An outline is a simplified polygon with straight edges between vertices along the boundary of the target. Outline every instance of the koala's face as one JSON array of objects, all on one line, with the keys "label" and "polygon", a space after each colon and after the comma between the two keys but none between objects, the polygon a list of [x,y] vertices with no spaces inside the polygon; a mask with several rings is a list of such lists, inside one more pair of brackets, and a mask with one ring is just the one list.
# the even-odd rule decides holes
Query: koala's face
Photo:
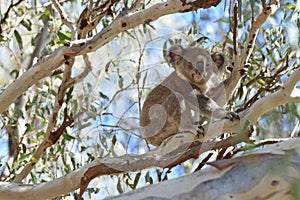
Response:
[{"label": "koala's face", "polygon": [[182,77],[184,79],[191,83],[200,83],[205,82],[210,78],[212,73],[216,67],[216,66],[212,59],[210,54],[207,50],[200,48],[184,48],[178,45],[173,45],[169,50],[169,55],[170,61],[172,65],[175,69],[178,75]]}]

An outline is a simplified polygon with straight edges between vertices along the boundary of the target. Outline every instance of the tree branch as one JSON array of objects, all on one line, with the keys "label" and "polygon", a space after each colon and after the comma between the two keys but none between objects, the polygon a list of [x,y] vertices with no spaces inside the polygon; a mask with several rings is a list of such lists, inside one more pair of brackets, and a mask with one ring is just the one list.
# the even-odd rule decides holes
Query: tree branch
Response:
[{"label": "tree branch", "polygon": [[276,199],[297,199],[300,190],[299,183],[300,179],[299,174],[300,155],[298,150],[300,138],[283,142],[269,146],[261,150],[254,152],[250,155],[241,156],[231,159],[222,160],[208,163],[217,168],[207,168],[197,172],[173,180],[151,185],[146,188],[137,189],[133,192],[129,192],[112,198],[113,200],[134,199],[199,199],[203,200],[220,199],[263,199],[267,200]]},{"label": "tree branch", "polygon": [[66,13],[63,8],[57,0],[51,0],[52,3],[55,8],[59,14],[61,18],[63,24],[64,24],[71,30],[73,38],[75,35],[75,26],[74,26],[72,21],[71,21]]},{"label": "tree branch", "polygon": [[80,55],[95,51],[114,38],[120,33],[144,23],[148,23],[157,19],[162,16],[169,14],[180,12],[186,12],[199,9],[200,8],[206,8],[217,5],[221,0],[196,1],[188,2],[180,0],[168,0],[168,1],[154,5],[148,8],[130,15],[120,15],[113,21],[111,25],[107,27],[90,39],[79,40],[68,43],[54,51],[51,55],[43,58],[16,80],[7,87],[0,95],[0,113],[7,109],[8,107],[19,95],[41,79],[51,75],[55,69],[62,65],[65,61],[74,57]]},{"label": "tree branch", "polygon": [[263,23],[267,20],[270,15],[275,13],[275,12],[280,6],[279,0],[271,0],[269,4],[263,8],[263,12],[254,20],[247,39],[245,44],[243,45],[244,47],[243,51],[235,56],[234,57],[234,66],[229,81],[229,85],[225,89],[226,98],[222,98],[224,94],[223,94],[217,99],[217,103],[220,105],[224,105],[228,100],[230,98],[242,76],[241,69],[243,69],[248,61],[250,56],[252,53],[253,49],[259,29]]},{"label": "tree branch", "polygon": [[17,6],[18,5],[25,0],[20,0],[18,1],[15,3],[14,4],[12,0],[11,3],[13,4],[10,4],[7,10],[4,14],[3,17],[0,22],[0,35],[2,34],[3,28],[2,30],[2,25],[4,25],[4,24],[7,19],[9,15],[9,13],[13,7]]},{"label": "tree branch", "polygon": [[258,100],[249,108],[240,113],[239,114],[241,118],[240,121],[231,122],[228,120],[222,120],[216,121],[210,124],[204,128],[208,130],[205,136],[205,141],[209,140],[223,133],[234,132],[239,132],[244,124],[249,120],[251,124],[255,124],[260,117],[264,114],[281,105],[295,102],[300,103],[300,96],[292,96],[292,92],[296,85],[300,79],[300,66],[290,76],[284,83],[282,89],[281,89],[274,93],[264,97]]},{"label": "tree branch", "polygon": [[[23,200],[39,200],[53,198],[57,196],[71,192],[79,188],[83,189],[84,183],[88,183],[92,179],[98,176],[104,175],[117,174],[128,172],[136,171],[150,167],[156,166],[161,167],[170,167],[174,159],[178,160],[182,162],[181,158],[178,158],[177,151],[167,155],[158,155],[156,151],[153,151],[146,154],[138,155],[125,155],[113,158],[98,158],[91,163],[64,176],[55,180],[34,185],[21,185],[9,183],[0,183],[0,187],[1,191],[0,195],[0,199],[4,198],[7,200],[18,200],[21,195]],[[228,168],[231,169],[231,167],[237,164],[248,164],[260,162],[265,162],[271,158],[280,158],[277,156],[284,156],[287,150],[299,148],[299,138],[297,138],[271,146],[258,152],[257,155],[253,155],[225,160],[217,161],[210,164],[220,170]],[[201,146],[199,143],[194,143],[188,147],[188,151],[184,154],[180,153],[183,157],[189,157],[191,158],[197,154],[197,152]],[[298,151],[289,151],[295,153],[299,156]],[[258,172],[249,169],[247,172]],[[206,170],[206,179],[209,173]],[[290,156],[285,156],[285,158],[293,158]],[[229,170],[225,170],[223,173],[227,172]],[[202,181],[206,181],[202,177]],[[296,161],[300,159],[293,159]],[[175,195],[174,190],[172,194]],[[285,174],[286,176],[285,170],[283,170]],[[197,185],[197,183],[191,185]]]},{"label": "tree branch", "polygon": [[[98,176],[104,175],[124,173],[125,172],[141,170],[153,166],[165,168],[166,167],[172,167],[175,165],[191,158],[196,158],[202,153],[209,150],[221,148],[224,148],[224,143],[229,146],[234,145],[242,141],[247,141],[246,137],[235,136],[222,141],[217,142],[211,141],[202,144],[196,143],[187,143],[182,145],[174,151],[166,154],[161,154],[161,149],[158,148],[148,153],[140,155],[125,155],[114,158],[100,158],[85,166],[63,177],[47,183],[43,183],[33,186],[25,186],[21,189],[15,185],[10,185],[10,187],[6,187],[0,195],[4,195],[8,199],[16,199],[20,197],[20,195],[28,197],[28,199],[40,199],[49,198],[70,192],[81,187],[81,194],[92,179]],[[249,109],[241,113],[241,119],[240,123],[224,122],[224,120],[213,123],[209,130],[205,139],[207,140],[225,132],[238,132],[241,128],[241,124],[243,124],[247,121],[256,122],[260,116],[266,113],[270,110],[282,104],[293,102],[300,102],[300,96],[292,97],[291,96],[293,89],[300,79],[300,67],[284,82],[284,87],[280,90],[255,102]],[[61,187],[62,184],[66,187]]]}]

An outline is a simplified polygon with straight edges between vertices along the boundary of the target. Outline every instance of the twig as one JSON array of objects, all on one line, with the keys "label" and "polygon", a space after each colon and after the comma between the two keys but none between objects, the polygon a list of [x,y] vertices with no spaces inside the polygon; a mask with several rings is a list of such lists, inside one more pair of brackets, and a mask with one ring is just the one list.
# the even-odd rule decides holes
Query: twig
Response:
[{"label": "twig", "polygon": [[299,120],[299,118],[296,122],[296,123],[290,135],[290,138],[294,138],[295,136],[295,134],[298,128],[300,123]]},{"label": "twig", "polygon": [[263,146],[277,143],[288,140],[290,138],[281,138],[277,139],[271,138],[272,139],[268,139],[262,140],[252,145],[244,146],[237,149],[233,151],[231,155],[233,156],[240,152],[242,152],[252,149]]},{"label": "twig", "polygon": [[[63,23],[64,24],[71,30],[72,36],[76,37],[75,36],[75,27],[72,25],[73,23],[69,18],[67,14],[66,13],[63,8],[57,0],[51,0],[52,3],[55,8],[59,14]],[[72,38],[72,40],[74,39],[76,38]]]},{"label": "twig", "polygon": [[262,87],[258,89],[258,90],[254,96],[244,104],[243,108],[241,108],[237,111],[240,112],[246,109],[252,105],[253,103],[259,99],[259,95],[264,91],[274,91],[270,89],[274,84],[276,84],[277,83],[273,81],[278,78],[281,73],[286,69],[287,69],[288,66],[286,66],[280,69],[271,77],[270,78],[265,85],[265,86]]},{"label": "twig", "polygon": [[148,23],[168,14],[180,12],[186,12],[196,10],[200,8],[207,8],[219,4],[221,0],[201,1],[196,1],[185,3],[179,0],[168,0],[168,1],[156,4],[133,14],[119,17],[114,20],[109,26],[104,28],[98,33],[89,39],[73,41],[60,47],[52,52],[52,54],[44,57],[35,64],[32,68],[28,70],[8,86],[6,88],[0,95],[0,113],[7,109],[10,104],[21,94],[38,81],[50,75],[66,61],[79,55],[82,55],[96,50],[106,44],[114,38],[120,33],[144,23],[147,21]]},{"label": "twig", "polygon": [[[7,19],[9,15],[10,10],[14,7],[20,4],[23,0],[20,0],[15,3],[10,4],[7,10],[4,14],[3,17],[0,22],[0,36],[2,33],[2,26]],[[11,2],[13,2],[12,0]]]},{"label": "twig", "polygon": [[271,0],[268,6],[264,8],[262,13],[253,21],[248,37],[244,46],[246,46],[238,56],[235,56],[234,61],[235,67],[234,67],[230,78],[228,87],[225,88],[226,92],[226,98],[222,98],[222,95],[217,99],[216,100],[219,105],[224,105],[228,100],[235,89],[242,76],[240,70],[244,68],[249,59],[249,58],[252,53],[254,45],[260,26],[267,20],[269,16],[275,12],[280,6],[279,0]]},{"label": "twig", "polygon": [[237,31],[238,23],[238,4],[236,3],[234,7],[234,19],[233,34],[233,39],[234,51],[234,55],[237,56],[237,35],[238,35],[237,33],[238,29]]},{"label": "twig", "polygon": [[206,164],[213,154],[212,152],[210,153],[205,157],[207,158],[204,158],[194,171],[195,172],[201,170],[204,165]]}]

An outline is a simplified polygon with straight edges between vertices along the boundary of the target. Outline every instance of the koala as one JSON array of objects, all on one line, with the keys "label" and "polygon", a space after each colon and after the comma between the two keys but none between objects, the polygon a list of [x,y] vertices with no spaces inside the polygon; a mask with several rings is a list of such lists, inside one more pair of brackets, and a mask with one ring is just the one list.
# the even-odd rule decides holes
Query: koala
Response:
[{"label": "koala", "polygon": [[198,48],[184,48],[179,45],[172,45],[168,51],[168,61],[175,70],[164,80],[151,91],[146,98],[141,111],[140,120],[140,124],[142,135],[150,144],[158,146],[167,138],[178,133],[191,132],[196,136],[203,132],[203,128],[193,122],[192,110],[193,111],[210,118],[236,120],[240,119],[237,113],[229,111],[218,105],[213,99],[209,97],[210,93],[210,88],[207,83],[216,70],[221,67],[224,62],[221,61],[215,62],[212,55],[206,49]]},{"label": "koala", "polygon": [[225,62],[224,55],[218,52],[214,52],[211,56],[212,59],[216,66],[218,70],[222,70],[224,62]]}]

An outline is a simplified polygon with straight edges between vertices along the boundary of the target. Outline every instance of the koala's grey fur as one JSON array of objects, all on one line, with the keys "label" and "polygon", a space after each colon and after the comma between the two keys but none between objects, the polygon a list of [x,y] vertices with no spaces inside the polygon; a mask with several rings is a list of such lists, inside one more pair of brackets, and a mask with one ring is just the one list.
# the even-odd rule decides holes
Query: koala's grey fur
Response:
[{"label": "koala's grey fur", "polygon": [[[174,68],[176,70],[172,73],[149,93],[144,103],[140,118],[141,131],[144,138],[151,144],[157,146],[161,144],[166,138],[179,132],[189,131],[196,134],[199,133],[198,126],[193,123],[191,111],[192,110],[208,117],[221,118],[227,118],[231,120],[239,119],[239,115],[234,112],[228,111],[222,107],[219,106],[214,100],[210,98],[210,91],[214,91],[213,87],[211,90],[207,83],[210,78],[220,66],[220,63],[215,63],[210,54],[206,49],[198,48],[184,48],[178,45],[174,45],[169,50],[169,62]],[[215,87],[216,88],[227,84],[227,79],[219,85]]]}]

